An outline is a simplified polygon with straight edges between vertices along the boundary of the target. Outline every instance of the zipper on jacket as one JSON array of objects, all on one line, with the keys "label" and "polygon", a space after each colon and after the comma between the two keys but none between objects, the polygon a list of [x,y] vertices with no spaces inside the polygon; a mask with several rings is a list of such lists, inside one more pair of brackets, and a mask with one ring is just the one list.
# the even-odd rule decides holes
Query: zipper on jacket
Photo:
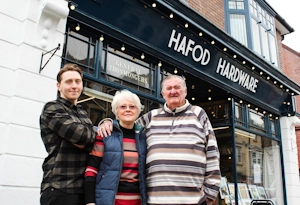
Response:
[{"label": "zipper on jacket", "polygon": [[[121,146],[122,154],[120,168],[119,177],[119,181],[120,179],[120,178],[122,171],[124,158],[123,147],[123,133],[121,129],[119,127],[115,126],[120,132],[121,134]],[[115,194],[114,201],[114,203],[115,205],[116,195],[118,191],[119,184],[118,182],[117,188]]]},{"label": "zipper on jacket", "polygon": [[172,123],[170,129],[171,133],[172,132],[175,119],[176,109],[176,107],[173,111],[172,109],[172,115],[173,115],[172,119]]}]

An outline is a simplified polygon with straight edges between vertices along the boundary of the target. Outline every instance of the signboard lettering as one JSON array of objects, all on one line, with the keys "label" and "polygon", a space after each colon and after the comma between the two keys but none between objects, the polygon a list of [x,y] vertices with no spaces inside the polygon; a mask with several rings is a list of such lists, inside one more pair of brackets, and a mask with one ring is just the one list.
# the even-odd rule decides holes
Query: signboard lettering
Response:
[{"label": "signboard lettering", "polygon": [[108,53],[107,64],[107,74],[111,75],[120,79],[126,80],[132,83],[143,86],[149,88],[149,69],[146,68],[128,60],[124,59],[112,54]]},{"label": "signboard lettering", "polygon": [[174,45],[173,49],[178,52],[181,52],[183,56],[188,56],[190,52],[192,57],[195,62],[200,62],[202,66],[203,65],[207,65],[209,63],[210,59],[210,53],[208,49],[204,48],[200,45],[195,45],[195,41],[194,41],[191,39],[187,39],[184,35],[181,39],[181,33],[178,33],[176,37],[176,30],[173,29],[169,40],[168,47],[171,48],[173,44],[175,44]]},{"label": "signboard lettering", "polygon": [[225,60],[224,60],[221,58],[220,57],[218,65],[216,69],[216,73],[220,74],[221,76],[225,77],[235,83],[237,83],[241,86],[254,93],[256,93],[257,83],[258,85],[259,80],[251,76],[247,73],[231,64]]}]

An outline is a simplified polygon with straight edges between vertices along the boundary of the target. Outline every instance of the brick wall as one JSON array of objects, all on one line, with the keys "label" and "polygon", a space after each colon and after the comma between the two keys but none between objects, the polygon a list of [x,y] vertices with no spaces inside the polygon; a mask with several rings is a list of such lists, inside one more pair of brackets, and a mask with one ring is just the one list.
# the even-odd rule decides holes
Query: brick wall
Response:
[{"label": "brick wall", "polygon": [[186,1],[191,8],[192,8],[201,15],[208,19],[210,21],[218,27],[223,30],[225,30],[224,8],[224,5],[223,0],[209,0],[211,1],[203,0],[186,0]]},{"label": "brick wall", "polygon": [[[300,71],[300,53],[294,50],[283,44],[282,45],[282,51],[284,66],[283,73],[284,71],[285,75],[295,82],[300,85],[300,77],[299,79]],[[296,109],[300,114],[300,96],[296,96]]]},{"label": "brick wall", "polygon": [[282,40],[281,34],[280,31],[276,30],[277,44],[278,50],[279,62],[279,66],[282,72],[285,73],[284,61],[283,56],[282,49],[283,51],[282,45],[283,45],[281,40]]},{"label": "brick wall", "polygon": [[[300,84],[300,77],[299,79],[300,71],[300,53],[294,50],[283,44],[282,45],[282,54],[284,67],[283,72],[292,80],[298,84]],[[298,160],[299,170],[300,168],[300,155],[299,157],[300,149],[300,126],[297,126],[296,129],[296,136],[298,151]],[[296,96],[296,110],[299,114],[300,112],[300,96]]]}]

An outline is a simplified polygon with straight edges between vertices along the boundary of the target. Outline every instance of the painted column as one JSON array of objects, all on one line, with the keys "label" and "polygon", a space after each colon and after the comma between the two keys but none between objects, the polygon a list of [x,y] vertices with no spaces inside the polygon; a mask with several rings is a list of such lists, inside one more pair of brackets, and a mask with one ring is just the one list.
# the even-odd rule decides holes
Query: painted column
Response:
[{"label": "painted column", "polygon": [[298,205],[300,200],[300,191],[299,193],[300,187],[299,179],[298,156],[298,152],[296,139],[295,128],[296,125],[300,124],[300,120],[295,116],[291,117],[282,117],[280,118],[281,130],[283,153],[284,167],[286,184],[287,202],[288,205]]}]

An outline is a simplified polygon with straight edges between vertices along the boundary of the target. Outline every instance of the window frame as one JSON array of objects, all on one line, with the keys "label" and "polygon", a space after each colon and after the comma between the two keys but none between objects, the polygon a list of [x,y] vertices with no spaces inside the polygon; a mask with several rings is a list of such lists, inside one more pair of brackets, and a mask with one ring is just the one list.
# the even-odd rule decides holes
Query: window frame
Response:
[{"label": "window frame", "polygon": [[[245,16],[245,20],[247,41],[247,46],[244,42],[240,42],[240,43],[252,50],[256,54],[267,62],[275,68],[280,69],[278,49],[275,22],[274,15],[276,14],[271,13],[269,8],[265,8],[265,6],[260,4],[260,2],[255,0],[244,0],[244,9],[229,9],[229,2],[239,2],[240,0],[224,0],[225,27],[226,31],[231,35],[231,22],[230,15],[236,14]],[[253,20],[259,24],[259,34],[258,38],[254,36]],[[256,7],[257,12],[253,12],[254,8],[253,10],[252,1],[259,7]],[[263,32],[266,32],[265,36],[265,40],[263,40]],[[264,16],[264,17],[261,22],[259,16]],[[257,39],[259,39],[259,49],[258,46]],[[260,14],[257,9],[260,8]],[[235,37],[233,37],[238,41]]]}]

